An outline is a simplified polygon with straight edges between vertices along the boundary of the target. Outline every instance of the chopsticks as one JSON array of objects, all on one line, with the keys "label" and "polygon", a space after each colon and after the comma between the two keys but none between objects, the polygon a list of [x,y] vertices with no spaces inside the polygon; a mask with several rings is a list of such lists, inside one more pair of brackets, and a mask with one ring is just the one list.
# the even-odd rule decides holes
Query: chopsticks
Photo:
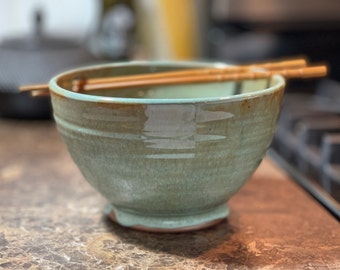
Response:
[{"label": "chopsticks", "polygon": [[213,82],[234,81],[253,79],[264,79],[269,77],[275,74],[279,74],[287,78],[308,78],[322,76],[326,75],[326,70],[324,66],[318,66],[314,67],[310,67],[295,69],[287,69],[271,71],[252,71],[236,73],[225,73],[208,75],[196,76],[169,77],[159,78],[150,78],[138,80],[125,81],[113,82],[83,84],[83,88],[74,87],[73,90],[77,92],[82,91],[91,91],[101,89],[119,89],[135,87],[140,86],[155,86],[164,85],[185,84],[200,83]]},{"label": "chopsticks", "polygon": [[[256,63],[248,65],[243,65],[218,68],[210,68],[188,69],[176,71],[159,72],[137,75],[130,75],[114,77],[74,79],[72,83],[72,91],[79,92],[112,89],[121,89],[144,86],[156,86],[180,84],[188,84],[214,82],[234,81],[253,79],[263,79],[268,78],[275,74],[279,74],[287,79],[296,78],[307,78],[322,77],[327,74],[327,69],[326,65],[308,66],[306,59],[293,59],[289,60],[261,63]],[[19,88],[21,92],[30,91],[33,96],[49,95],[49,89],[47,84],[40,84],[34,85],[23,86]]]},{"label": "chopsticks", "polygon": [[150,80],[163,78],[178,77],[188,77],[197,76],[218,74],[231,73],[242,72],[247,71],[253,68],[259,68],[271,70],[306,67],[307,63],[305,59],[295,59],[291,60],[276,62],[272,62],[239,66],[233,66],[221,68],[208,68],[192,69],[188,69],[176,71],[164,72],[160,72],[148,74],[122,76],[118,77],[100,78],[87,79],[85,83],[89,85],[94,84],[115,83],[122,82],[131,81]]}]

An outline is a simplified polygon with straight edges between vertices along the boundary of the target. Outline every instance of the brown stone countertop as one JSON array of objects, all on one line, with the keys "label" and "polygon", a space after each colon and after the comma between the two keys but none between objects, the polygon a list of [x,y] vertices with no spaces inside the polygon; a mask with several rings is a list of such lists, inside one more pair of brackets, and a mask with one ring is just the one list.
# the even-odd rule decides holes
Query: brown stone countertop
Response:
[{"label": "brown stone countertop", "polygon": [[248,183],[229,203],[231,214],[227,220],[209,229],[188,233],[160,234],[141,232],[124,228],[112,222],[102,213],[106,202],[84,179],[71,159],[57,132],[53,122],[13,121],[0,119],[0,269],[193,269],[340,269],[340,224],[316,202],[268,159],[264,161]]}]

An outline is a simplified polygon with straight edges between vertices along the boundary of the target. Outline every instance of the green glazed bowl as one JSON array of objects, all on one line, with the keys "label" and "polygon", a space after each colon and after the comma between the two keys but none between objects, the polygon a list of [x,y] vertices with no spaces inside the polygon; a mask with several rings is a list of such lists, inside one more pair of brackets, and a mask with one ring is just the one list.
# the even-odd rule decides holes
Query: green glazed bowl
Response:
[{"label": "green glazed bowl", "polygon": [[88,182],[110,202],[109,216],[123,226],[152,231],[183,231],[203,228],[214,224],[227,217],[229,211],[226,203],[245,183],[259,165],[272,139],[281,105],[285,82],[281,76],[276,75],[269,79],[211,83],[113,90],[104,90],[83,94],[70,91],[74,77],[102,77],[144,73],[198,67],[223,67],[222,64],[185,62],[130,62],[87,67],[63,73],[50,80],[50,87],[55,121],[73,159]]}]

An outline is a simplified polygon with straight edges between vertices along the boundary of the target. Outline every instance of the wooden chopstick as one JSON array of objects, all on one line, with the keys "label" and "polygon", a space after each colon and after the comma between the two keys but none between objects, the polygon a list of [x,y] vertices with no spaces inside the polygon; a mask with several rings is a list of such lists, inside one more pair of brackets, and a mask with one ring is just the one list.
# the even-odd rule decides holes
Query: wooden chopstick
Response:
[{"label": "wooden chopstick", "polygon": [[[128,75],[116,77],[100,78],[81,79],[79,82],[84,85],[114,83],[130,81],[137,81],[151,79],[167,78],[174,77],[183,77],[207,75],[220,74],[242,72],[248,71],[255,68],[259,68],[269,70],[273,70],[293,68],[299,68],[307,66],[307,61],[304,59],[294,59],[292,60],[278,61],[274,62],[258,63],[247,65],[233,66],[221,68],[202,68],[188,69],[176,71],[169,71],[146,74],[136,75]],[[75,91],[79,80],[74,80],[73,84],[75,85]]]},{"label": "wooden chopstick", "polygon": [[283,75],[286,79],[297,78],[303,78],[322,77],[327,74],[327,70],[326,66],[312,66],[314,67],[309,67],[294,69],[273,70],[255,71],[248,71],[236,73],[214,74],[210,75],[194,76],[170,77],[151,78],[149,77],[145,79],[129,81],[122,81],[108,82],[92,84],[84,84],[81,90],[85,92],[90,91],[105,89],[119,89],[143,86],[158,86],[167,85],[184,84],[203,83],[212,82],[235,81],[253,79],[263,79],[268,78],[275,74]]},{"label": "wooden chopstick", "polygon": [[[196,83],[228,81],[233,80],[259,79],[268,78],[274,74],[279,74],[287,78],[299,78],[322,77],[327,74],[327,67],[323,65],[315,66],[307,66],[307,61],[304,59],[294,59],[292,60],[280,61],[237,66],[232,66],[224,68],[210,68],[190,69],[175,71],[160,72],[140,75],[130,75],[115,77],[81,79],[74,80],[72,90],[76,92],[82,92],[105,89],[120,89],[141,86],[153,86]],[[42,84],[38,85],[30,85],[20,87],[20,91],[30,91],[33,96],[49,95],[49,90],[48,85]]]},{"label": "wooden chopstick", "polygon": [[28,85],[20,86],[19,88],[20,92],[32,91],[41,90],[41,91],[45,90],[49,90],[48,85],[46,84],[37,84],[33,85]]}]

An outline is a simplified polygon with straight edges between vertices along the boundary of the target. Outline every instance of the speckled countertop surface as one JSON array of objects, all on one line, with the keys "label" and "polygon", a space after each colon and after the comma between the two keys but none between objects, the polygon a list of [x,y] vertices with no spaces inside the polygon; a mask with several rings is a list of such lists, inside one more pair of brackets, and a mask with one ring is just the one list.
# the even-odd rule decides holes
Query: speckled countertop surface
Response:
[{"label": "speckled countertop surface", "polygon": [[102,212],[106,201],[87,184],[69,156],[56,130],[53,122],[25,122],[4,120],[0,121],[0,269],[340,269],[340,224],[270,161],[266,159],[249,182],[229,203],[231,214],[227,220],[211,228],[190,233],[162,234],[147,233],[126,229],[112,223]]}]

